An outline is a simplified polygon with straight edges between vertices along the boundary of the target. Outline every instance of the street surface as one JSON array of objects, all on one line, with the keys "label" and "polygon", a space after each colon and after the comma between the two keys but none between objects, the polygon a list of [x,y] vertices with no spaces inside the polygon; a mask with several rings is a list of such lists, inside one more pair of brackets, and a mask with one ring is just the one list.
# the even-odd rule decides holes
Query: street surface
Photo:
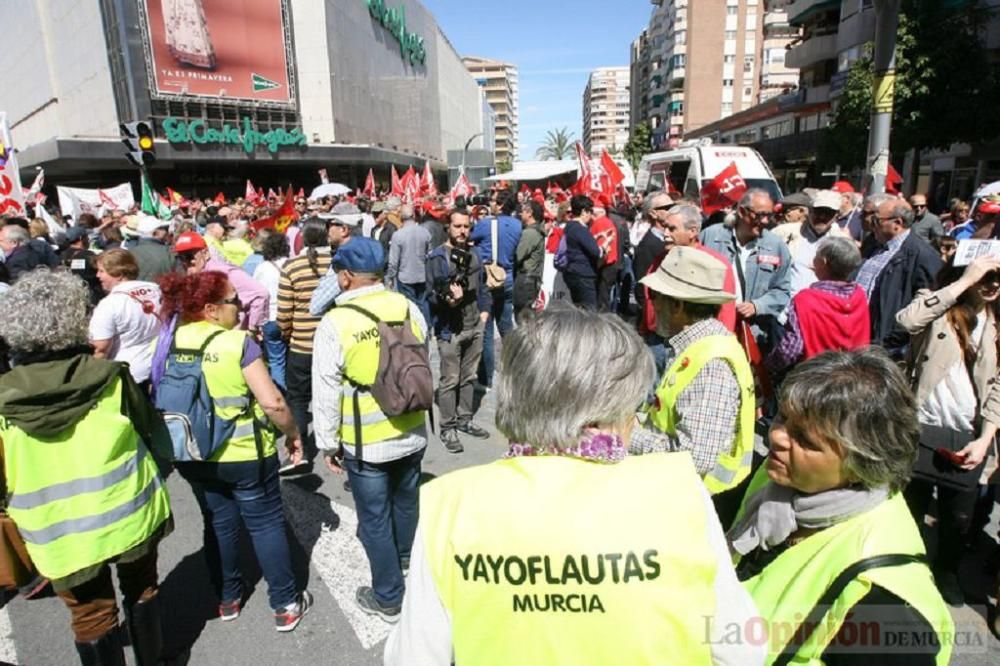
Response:
[{"label": "street surface", "polygon": [[[355,533],[357,522],[351,495],[343,490],[344,476],[334,476],[320,462],[314,474],[283,482],[283,492],[297,574],[315,596],[315,605],[297,629],[289,634],[276,633],[264,583],[247,538],[244,542],[244,571],[250,586],[256,586],[239,619],[225,624],[216,618],[216,603],[202,555],[202,519],[188,484],[175,473],[168,480],[175,520],[175,532],[160,545],[160,574],[166,663],[171,664],[213,665],[300,664],[368,665],[379,664],[390,625],[359,611],[353,600],[357,586],[370,583],[368,563]],[[56,597],[27,601],[15,598],[0,609],[0,663],[39,666],[77,664],[67,610]],[[984,595],[997,589],[981,569],[990,544],[983,539],[975,557],[966,558],[962,573],[967,594],[978,601],[953,612],[963,647],[956,648],[953,665],[994,666],[1000,662],[1000,643],[986,630]],[[494,430],[494,393],[485,396],[475,421],[492,432],[490,440],[476,440],[463,435],[464,454],[449,454],[434,436],[425,455],[423,467],[426,480],[462,467],[490,462],[504,454],[506,441]],[[988,533],[996,535],[998,518],[994,514]],[[131,652],[126,649],[129,664],[133,664]]]}]

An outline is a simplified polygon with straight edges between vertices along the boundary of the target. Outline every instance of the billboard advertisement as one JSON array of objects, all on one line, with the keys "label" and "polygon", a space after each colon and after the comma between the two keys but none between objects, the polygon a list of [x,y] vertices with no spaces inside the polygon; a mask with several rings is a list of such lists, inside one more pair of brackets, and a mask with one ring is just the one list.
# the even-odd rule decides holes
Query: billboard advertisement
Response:
[{"label": "billboard advertisement", "polygon": [[173,95],[219,98],[235,101],[260,101],[290,104],[294,101],[290,86],[281,0],[142,0],[145,10],[147,49],[151,88],[154,96]]}]

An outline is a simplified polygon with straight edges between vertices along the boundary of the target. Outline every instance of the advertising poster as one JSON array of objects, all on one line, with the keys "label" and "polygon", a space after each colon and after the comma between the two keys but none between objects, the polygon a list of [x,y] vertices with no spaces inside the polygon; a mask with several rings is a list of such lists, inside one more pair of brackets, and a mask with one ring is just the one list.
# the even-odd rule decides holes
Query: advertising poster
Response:
[{"label": "advertising poster", "polygon": [[141,0],[145,6],[151,85],[155,94],[291,103],[281,0]]}]

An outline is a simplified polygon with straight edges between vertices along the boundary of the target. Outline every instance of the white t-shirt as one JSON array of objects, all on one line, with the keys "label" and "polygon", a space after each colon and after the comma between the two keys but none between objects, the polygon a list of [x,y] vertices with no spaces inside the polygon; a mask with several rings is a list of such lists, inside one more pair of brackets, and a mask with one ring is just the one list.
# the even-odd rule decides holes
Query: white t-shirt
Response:
[{"label": "white t-shirt", "polygon": [[[972,432],[978,406],[977,396],[970,375],[963,362],[959,361],[951,367],[949,371],[926,397],[924,404],[920,406],[918,413],[919,422],[926,425],[942,427],[965,432]],[[970,336],[970,343],[974,349],[978,350],[984,336],[986,319],[985,313],[979,313],[976,325]]]},{"label": "white t-shirt", "polygon": [[253,279],[267,289],[270,298],[269,303],[269,310],[268,321],[276,321],[278,302],[278,289],[281,272],[281,268],[287,260],[286,258],[280,258],[274,261],[262,261],[257,267],[252,275]]},{"label": "white t-shirt", "polygon": [[90,339],[95,340],[113,340],[108,355],[110,359],[129,363],[132,376],[139,383],[150,378],[153,349],[152,342],[157,335],[161,325],[158,315],[162,295],[157,284],[141,281],[127,281],[116,286],[95,307],[90,324]]}]

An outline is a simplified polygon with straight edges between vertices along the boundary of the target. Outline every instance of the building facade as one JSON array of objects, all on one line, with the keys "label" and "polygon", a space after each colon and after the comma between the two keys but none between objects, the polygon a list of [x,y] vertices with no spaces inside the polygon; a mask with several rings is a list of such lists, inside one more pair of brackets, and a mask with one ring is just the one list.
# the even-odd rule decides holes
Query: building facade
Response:
[{"label": "building facade", "polygon": [[371,167],[380,181],[389,182],[389,166],[422,168],[426,162],[444,179],[447,150],[461,149],[471,135],[490,132],[480,90],[428,10],[418,0],[242,0],[242,14],[206,2],[203,14],[164,0],[68,0],[59,3],[13,0],[0,4],[0,23],[19,26],[0,58],[0,71],[13,138],[21,167],[44,166],[49,184],[92,186],[139,179],[124,159],[118,123],[151,118],[156,126],[157,161],[150,174],[155,182],[191,194],[240,191],[248,177],[261,186],[318,183],[317,168],[326,168],[332,180],[358,187]]},{"label": "building facade", "polygon": [[784,86],[794,85],[796,73],[786,69],[783,60],[785,46],[792,41],[794,30],[788,25],[781,3],[766,3],[762,0],[723,0],[697,3],[690,0],[650,0],[653,6],[649,26],[633,45],[632,66],[634,78],[642,78],[642,71],[648,71],[648,82],[633,80],[632,84],[640,93],[633,96],[631,114],[633,124],[646,121],[652,129],[654,148],[663,149],[675,146],[683,137],[704,126],[748,108],[779,93]]},{"label": "building facade", "polygon": [[583,144],[586,151],[592,156],[599,156],[604,149],[615,155],[624,148],[629,138],[630,108],[630,67],[600,67],[591,73],[583,94]]},{"label": "building facade", "polygon": [[507,162],[511,163],[517,159],[519,134],[519,80],[517,67],[511,63],[474,56],[467,56],[462,59],[468,71],[485,92],[487,102],[493,109],[495,116],[495,158],[497,163]]}]

